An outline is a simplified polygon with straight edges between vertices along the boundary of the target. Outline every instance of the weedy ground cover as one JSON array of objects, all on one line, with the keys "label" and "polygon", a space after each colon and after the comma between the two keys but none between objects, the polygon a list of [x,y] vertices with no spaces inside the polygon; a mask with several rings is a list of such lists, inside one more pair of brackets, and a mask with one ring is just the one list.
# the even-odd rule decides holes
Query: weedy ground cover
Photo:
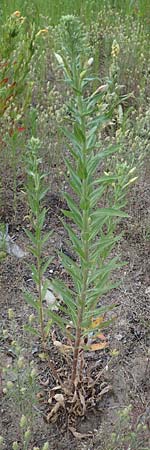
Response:
[{"label": "weedy ground cover", "polygon": [[[134,359],[136,354],[132,338],[134,334],[144,347],[137,347],[145,366],[143,380],[149,374],[148,329],[145,310],[142,316],[139,310],[139,284],[136,307],[131,303],[136,319],[128,307],[121,320],[118,312],[121,295],[128,297],[124,288],[126,270],[120,261],[128,259],[129,251],[122,251],[124,258],[118,258],[119,250],[124,243],[122,230],[128,231],[127,222],[133,239],[135,232],[145,241],[149,239],[147,209],[142,216],[143,223],[134,221],[132,229],[132,209],[128,215],[127,196],[130,200],[130,189],[145,168],[149,149],[149,87],[148,83],[149,31],[143,3],[125,2],[121,11],[117,2],[102,3],[96,2],[71,4],[82,21],[70,14],[69,3],[61,2],[61,15],[64,10],[68,15],[59,20],[60,9],[52,5],[51,14],[45,13],[45,4],[38,3],[20,9],[19,2],[11,4],[10,17],[4,3],[1,13],[1,19],[4,23],[2,40],[1,63],[1,193],[1,230],[2,302],[5,271],[16,263],[8,256],[5,241],[5,226],[22,237],[22,244],[26,247],[25,260],[20,260],[16,266],[20,277],[15,286],[15,304],[19,291],[23,305],[25,295],[28,305],[21,307],[21,316],[14,320],[14,297],[9,298],[9,288],[5,286],[5,296],[7,300],[4,304],[2,339],[2,360],[4,364],[1,377],[2,402],[2,417],[6,407],[13,410],[15,418],[11,413],[13,436],[1,437],[0,447],[18,449],[56,449],[56,436],[53,432],[53,423],[58,424],[63,432],[70,431],[74,437],[72,448],[82,448],[77,440],[87,439],[87,447],[96,445],[98,449],[102,440],[107,448],[119,449],[120,442],[123,448],[148,448],[149,442],[148,430],[149,426],[148,393],[144,394],[137,376],[133,374],[134,386],[129,376],[132,395],[123,396],[122,402],[112,406],[118,410],[132,402],[132,407],[123,410],[114,428],[110,441],[103,439],[103,429],[97,430],[91,439],[92,424],[84,431],[84,422],[91,410],[98,418],[98,427],[106,410],[111,410],[112,393],[115,388],[114,379],[121,363],[125,374],[131,365],[130,348],[125,369],[123,363],[130,340],[132,344]],[[123,280],[123,287],[119,287],[117,269]],[[43,438],[43,416],[48,425]],[[67,448],[71,444],[60,442],[59,448]],[[122,327],[129,337],[124,341]],[[15,309],[15,317],[20,309],[20,302]],[[58,198],[61,205],[55,214]],[[134,252],[129,255],[135,265]],[[134,417],[136,406],[139,413]],[[12,272],[12,287],[15,280]],[[54,198],[53,210],[50,204]],[[150,294],[147,286],[145,294]]]}]

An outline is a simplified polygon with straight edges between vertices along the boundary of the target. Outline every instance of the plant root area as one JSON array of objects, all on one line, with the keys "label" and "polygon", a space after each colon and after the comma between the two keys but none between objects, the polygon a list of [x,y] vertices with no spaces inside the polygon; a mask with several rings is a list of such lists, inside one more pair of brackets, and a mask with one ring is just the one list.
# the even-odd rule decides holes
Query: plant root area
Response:
[{"label": "plant root area", "polygon": [[[37,381],[38,387],[35,419],[32,435],[31,449],[35,446],[41,447],[47,440],[51,450],[82,450],[102,450],[107,449],[107,436],[114,432],[118,412],[131,405],[131,421],[133,425],[143,417],[147,426],[150,428],[150,169],[147,165],[137,183],[130,192],[128,200],[128,208],[129,218],[122,221],[119,227],[125,231],[122,240],[115,250],[127,264],[113,275],[115,280],[121,280],[120,286],[108,294],[101,300],[103,304],[115,304],[115,319],[108,328],[103,331],[109,346],[102,350],[85,352],[84,363],[83,379],[78,381],[73,393],[69,395],[67,381],[70,376],[72,364],[72,356],[69,352],[63,353],[58,351],[50,334],[48,345],[49,357],[54,363],[59,375],[59,380],[55,380],[51,371],[48,361],[42,357],[42,347],[38,337],[29,335],[23,328],[33,310],[24,300],[24,289],[36,293],[29,264],[32,260],[28,248],[28,242],[24,230],[28,226],[28,212],[24,204],[24,198],[18,194],[18,201],[17,212],[14,219],[12,199],[11,183],[6,187],[4,200],[2,204],[0,221],[8,224],[8,231],[10,235],[26,254],[22,259],[8,254],[0,265],[0,303],[1,329],[0,333],[1,347],[1,367],[10,366],[9,379],[15,384],[13,368],[15,364],[15,356],[12,352],[11,347],[12,340],[17,339],[22,346],[28,362],[34,361],[37,372]],[[53,256],[52,262],[46,273],[47,278],[59,277],[69,283],[57,252],[68,238],[61,222],[62,210],[64,206],[61,194],[56,185],[55,193],[47,194],[45,202],[48,209],[44,231],[55,230],[45,249],[45,256]],[[20,442],[19,425],[20,418],[17,407],[5,393],[5,375],[2,370],[1,380],[0,433],[4,437],[7,450],[11,450],[13,441]],[[8,313],[9,307],[15,311],[15,331],[11,328]],[[65,343],[59,329],[54,329],[55,340]],[[143,435],[143,440],[145,447],[150,448],[150,438]],[[8,330],[8,336],[3,336],[3,330]],[[122,450],[128,448],[121,446]]]}]

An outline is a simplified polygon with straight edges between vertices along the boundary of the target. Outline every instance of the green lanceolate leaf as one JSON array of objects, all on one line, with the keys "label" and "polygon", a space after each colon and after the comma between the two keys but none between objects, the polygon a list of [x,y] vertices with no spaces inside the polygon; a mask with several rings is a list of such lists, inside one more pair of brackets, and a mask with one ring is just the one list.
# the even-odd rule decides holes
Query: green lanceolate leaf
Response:
[{"label": "green lanceolate leaf", "polygon": [[25,290],[24,295],[26,300],[28,304],[34,308],[34,309],[38,310],[39,308],[39,304],[37,298],[36,298],[30,293],[26,291]]},{"label": "green lanceolate leaf", "polygon": [[118,258],[116,257],[111,260],[111,261],[107,263],[102,265],[102,267],[95,267],[95,271],[94,268],[89,275],[89,284],[95,283],[93,284],[97,285],[99,281],[99,283],[101,283],[102,277],[109,273],[113,271],[111,270],[115,270],[115,268],[120,267],[119,263],[117,266],[116,262],[118,261]]},{"label": "green lanceolate leaf", "polygon": [[44,246],[44,245],[49,239],[52,235],[52,231],[49,232],[44,234],[44,237],[41,238],[41,242],[40,240],[42,246]]},{"label": "green lanceolate leaf", "polygon": [[[96,307],[96,309],[92,308],[90,310],[86,309],[84,313],[84,318],[82,323],[82,327],[83,329],[89,327],[90,327],[92,321],[97,319],[97,318],[101,317],[103,318],[106,313],[110,311],[113,311],[116,307],[115,303],[114,305],[109,305],[100,307]],[[102,322],[102,320],[99,325],[100,327]]]},{"label": "green lanceolate leaf", "polygon": [[89,242],[90,240],[92,244],[94,239],[99,233],[100,233],[103,228],[104,223],[105,225],[106,220],[105,216],[104,218],[100,218],[96,219],[90,216],[90,223],[89,238]]},{"label": "green lanceolate leaf", "polygon": [[42,229],[44,224],[46,214],[46,210],[45,208],[40,212],[39,213],[37,219],[37,225],[38,225],[40,229]]},{"label": "green lanceolate leaf", "polygon": [[107,174],[109,175],[105,175],[101,177],[96,180],[93,181],[93,184],[103,184],[105,187],[108,183],[108,185],[113,183],[117,181],[118,181],[118,176],[116,175],[111,175]]},{"label": "green lanceolate leaf", "polygon": [[69,274],[72,278],[74,282],[75,287],[76,286],[77,291],[78,293],[81,289],[81,269],[78,263],[75,262],[69,257],[63,253],[61,253],[61,260],[64,267]]},{"label": "green lanceolate leaf", "polygon": [[55,313],[55,312],[50,309],[47,309],[47,315],[52,319],[53,323],[57,324],[65,333],[66,329],[66,325],[68,325],[68,320],[63,317],[64,318],[59,317],[61,316]]},{"label": "green lanceolate leaf", "polygon": [[37,245],[36,237],[35,236],[30,230],[26,229],[25,228],[25,232],[27,236],[35,247],[36,243]]},{"label": "green lanceolate leaf", "polygon": [[62,128],[62,130],[64,134],[69,140],[73,145],[76,150],[78,155],[81,155],[81,147],[78,141],[76,141],[75,136],[73,133],[69,132],[66,128]]},{"label": "green lanceolate leaf", "polygon": [[81,239],[77,237],[77,235],[73,230],[70,225],[66,223],[63,220],[62,222],[63,224],[68,233],[70,239],[72,243],[74,249],[77,254],[83,259],[85,258],[84,252],[82,248]]},{"label": "green lanceolate leaf", "polygon": [[41,266],[41,275],[45,275],[43,274],[45,273],[47,269],[50,265],[53,259],[51,256],[50,258],[46,259],[45,263],[42,259]]},{"label": "green lanceolate leaf", "polygon": [[27,331],[33,335],[38,336],[39,336],[39,334],[38,330],[37,330],[31,326],[29,325],[24,325],[24,330]]},{"label": "green lanceolate leaf", "polygon": [[62,281],[58,280],[54,280],[52,283],[53,286],[59,294],[61,294],[62,300],[65,304],[67,307],[69,314],[71,317],[74,324],[74,326],[77,322],[77,306],[75,302],[73,297],[75,297],[75,293],[73,292],[68,288],[65,285]]},{"label": "green lanceolate leaf", "polygon": [[90,208],[94,208],[95,206],[102,196],[105,190],[105,187],[103,186],[101,186],[99,187],[94,190],[93,191],[89,196],[89,200]]},{"label": "green lanceolate leaf", "polygon": [[108,279],[107,282],[99,288],[99,286],[97,289],[96,285],[94,289],[93,288],[88,290],[87,295],[88,300],[87,301],[87,307],[90,311],[90,308],[94,307],[100,299],[100,297],[108,292],[109,292],[114,289],[115,289],[120,285],[121,281],[119,281],[115,283],[108,282]]},{"label": "green lanceolate leaf", "polygon": [[81,190],[82,186],[81,181],[76,172],[73,168],[71,164],[68,160],[65,159],[65,162],[69,173],[71,178],[70,179],[70,183],[74,191],[80,196],[81,194]]},{"label": "green lanceolate leaf", "polygon": [[93,217],[91,218],[97,219],[113,217],[122,217],[120,218],[128,217],[128,214],[121,210],[116,208],[100,208],[90,216]]},{"label": "green lanceolate leaf", "polygon": [[103,251],[109,248],[112,249],[117,242],[122,238],[123,234],[122,232],[121,234],[117,236],[112,236],[114,235],[108,236],[110,235],[103,236],[96,240],[91,246],[91,251],[90,256],[92,261],[95,258],[96,261],[99,255],[101,257],[103,253]]},{"label": "green lanceolate leaf", "polygon": [[74,135],[76,139],[77,143],[78,141],[80,145],[85,144],[85,136],[83,132],[82,131],[81,127],[76,123],[75,122],[74,129]]},{"label": "green lanceolate leaf", "polygon": [[[75,224],[76,223],[79,227],[81,230],[82,228],[82,216],[79,210],[79,209],[76,204],[72,198],[68,193],[64,193],[64,197],[67,202],[68,205],[72,213],[72,218]],[[67,217],[67,211],[64,210],[64,213]]]},{"label": "green lanceolate leaf", "polygon": [[34,264],[29,264],[29,265],[32,275],[33,280],[37,286],[37,284],[39,279],[39,274],[37,268]]},{"label": "green lanceolate leaf", "polygon": [[109,156],[117,151],[118,151],[119,147],[115,146],[112,146],[107,149],[98,153],[97,154],[92,156],[92,159],[90,154],[89,159],[87,165],[88,175],[94,175],[95,172],[99,165],[102,160]]}]

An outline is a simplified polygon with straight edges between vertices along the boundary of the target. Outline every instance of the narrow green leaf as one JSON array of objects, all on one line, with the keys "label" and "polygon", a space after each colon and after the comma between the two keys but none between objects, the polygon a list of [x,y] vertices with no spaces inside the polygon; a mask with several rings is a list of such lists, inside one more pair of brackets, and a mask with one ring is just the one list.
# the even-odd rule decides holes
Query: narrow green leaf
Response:
[{"label": "narrow green leaf", "polygon": [[54,288],[55,289],[56,289],[58,293],[60,293],[64,302],[68,309],[69,313],[72,317],[73,323],[76,324],[77,322],[77,308],[75,303],[73,299],[73,295],[75,295],[62,281],[58,280],[53,280],[52,284]]},{"label": "narrow green leaf", "polygon": [[[79,209],[76,204],[72,198],[68,193],[64,193],[64,197],[67,202],[67,203],[69,207],[72,212],[72,217],[75,223],[82,229],[82,216]],[[64,213],[66,213],[68,212],[64,210]]]},{"label": "narrow green leaf", "polygon": [[98,117],[97,115],[96,118],[90,121],[90,126],[89,137],[91,132],[91,134],[95,133],[100,126],[101,125],[104,123],[108,123],[108,119],[107,121],[106,116],[103,115],[102,117],[101,113]]},{"label": "narrow green leaf", "polygon": [[[93,329],[92,327],[90,328],[89,326],[88,331],[88,333],[87,332],[86,330],[83,334],[83,336],[87,336],[86,335],[89,333],[92,332],[92,337],[94,340],[94,335],[95,337],[98,331],[104,329],[109,327],[107,326],[110,326],[114,320],[114,317],[112,317],[112,318],[103,322],[98,326]],[[88,325],[88,322],[87,323]]]},{"label": "narrow green leaf", "polygon": [[48,240],[52,235],[52,231],[51,231],[47,233],[46,233],[42,239],[41,240],[41,245],[43,246]]},{"label": "narrow green leaf", "polygon": [[100,208],[96,210],[98,211],[92,213],[91,217],[96,218],[94,219],[102,218],[117,217],[121,217],[121,218],[125,217],[129,217],[128,214],[123,211],[122,211],[118,208]]},{"label": "narrow green leaf", "polygon": [[96,304],[95,303],[95,299],[97,302],[99,298],[100,300],[100,296],[101,296],[106,293],[112,291],[110,290],[115,289],[120,285],[121,281],[119,281],[115,283],[108,283],[104,286],[100,288],[100,286],[97,290],[96,286],[94,289],[89,289],[87,293],[88,301],[87,299],[87,304],[89,311],[92,306],[92,305]]},{"label": "narrow green leaf", "polygon": [[70,275],[72,278],[77,289],[77,291],[78,293],[81,289],[81,269],[78,263],[75,262],[69,257],[63,253],[61,255],[61,259],[63,266]]},{"label": "narrow green leaf", "polygon": [[47,308],[47,314],[53,321],[53,323],[57,324],[64,332],[66,329],[66,325],[68,325],[68,320],[63,317],[63,320],[60,316],[50,309]]},{"label": "narrow green leaf", "polygon": [[39,213],[37,223],[40,228],[41,229],[42,229],[44,224],[46,213],[46,208],[42,208],[44,209]]},{"label": "narrow green leaf", "polygon": [[42,264],[41,267],[41,275],[43,275],[44,274],[51,263],[53,259],[54,258],[50,257],[45,261],[46,262]]},{"label": "narrow green leaf", "polygon": [[39,310],[39,304],[36,298],[30,293],[26,291],[25,290],[24,295],[25,299],[29,305],[33,307],[34,309]]},{"label": "narrow green leaf", "polygon": [[89,239],[92,243],[92,239],[93,241],[94,239],[102,229],[102,228],[106,221],[106,218],[100,218],[100,217],[97,219],[90,217],[91,222],[90,226]]},{"label": "narrow green leaf", "polygon": [[101,256],[103,251],[110,247],[115,245],[116,243],[117,242],[122,238],[123,234],[122,232],[120,235],[116,236],[110,236],[108,235],[100,237],[92,246],[91,244],[91,249],[90,256],[91,254],[91,259],[93,259],[97,260],[98,255]]},{"label": "narrow green leaf", "polygon": [[90,176],[90,174],[94,175],[95,172],[99,165],[101,161],[110,155],[114,153],[119,150],[119,146],[112,146],[102,151],[91,157],[91,154],[89,157],[87,171],[88,169],[88,173]]},{"label": "narrow green leaf", "polygon": [[75,149],[80,150],[81,146],[80,148],[80,145],[78,141],[76,141],[75,135],[69,131],[68,130],[68,129],[64,127],[62,128],[61,128],[64,134],[69,140],[73,145]]},{"label": "narrow green leaf", "polygon": [[94,207],[100,199],[103,194],[105,190],[105,187],[103,186],[101,186],[99,187],[92,192],[89,196],[90,208],[94,208]]},{"label": "narrow green leaf", "polygon": [[81,241],[77,236],[76,234],[72,229],[69,224],[66,224],[62,219],[62,222],[69,235],[70,239],[72,243],[73,247],[77,254],[78,255],[83,259],[85,258],[84,251],[83,253]]},{"label": "narrow green leaf", "polygon": [[32,278],[36,285],[38,285],[39,278],[39,274],[37,269],[35,265],[33,264],[29,265],[29,266],[31,270],[32,276]]},{"label": "narrow green leaf", "polygon": [[37,331],[39,330],[37,330],[31,326],[29,325],[24,325],[24,330],[29,332],[34,335],[38,336],[41,334]]},{"label": "narrow green leaf", "polygon": [[96,267],[93,269],[89,275],[89,284],[96,283],[97,286],[96,280],[97,281],[102,279],[100,278],[104,275],[109,273],[116,268],[117,268],[117,264],[116,263],[118,260],[117,256],[110,261],[107,263],[106,263],[101,267],[100,268]]},{"label": "narrow green leaf", "polygon": [[100,317],[107,313],[108,312],[114,310],[114,308],[117,306],[114,304],[112,305],[108,305],[100,307],[95,308],[97,309],[90,308],[90,309],[85,311],[84,317],[82,323],[82,327],[83,329],[91,325],[91,319],[95,319]]},{"label": "narrow green leaf", "polygon": [[37,258],[39,253],[37,249],[38,248],[30,247],[32,246],[28,246],[28,250]]},{"label": "narrow green leaf", "polygon": [[70,178],[70,183],[74,191],[79,195],[81,195],[81,190],[82,186],[81,181],[76,172],[73,168],[69,161],[66,159],[65,158],[65,163],[69,172],[71,179]]},{"label": "narrow green leaf", "polygon": [[80,144],[84,144],[85,142],[85,137],[80,126],[76,123],[74,125],[74,134],[76,139]]},{"label": "narrow green leaf", "polygon": [[37,243],[35,236],[30,230],[26,229],[24,230],[27,236],[30,240],[36,247]]},{"label": "narrow green leaf", "polygon": [[[39,201],[40,201],[44,198],[46,194],[49,190],[49,188],[44,189],[42,190],[41,188],[39,195]],[[45,175],[44,176],[45,178]]]},{"label": "narrow green leaf", "polygon": [[105,175],[99,178],[98,179],[93,181],[94,186],[95,184],[99,184],[103,183],[105,185],[115,183],[113,182],[118,181],[118,176],[114,175],[108,175],[110,174],[106,175]]}]

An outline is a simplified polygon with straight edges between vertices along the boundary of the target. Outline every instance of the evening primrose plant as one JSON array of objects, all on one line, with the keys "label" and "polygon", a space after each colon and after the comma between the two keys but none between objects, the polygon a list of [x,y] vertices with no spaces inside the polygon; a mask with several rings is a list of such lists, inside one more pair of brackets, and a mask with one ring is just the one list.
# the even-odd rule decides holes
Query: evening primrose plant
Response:
[{"label": "evening primrose plant", "polygon": [[49,312],[50,318],[64,331],[69,318],[71,325],[70,339],[73,356],[70,390],[74,390],[74,386],[79,378],[79,365],[82,350],[98,350],[105,347],[105,343],[97,343],[92,345],[88,339],[91,334],[93,338],[97,340],[100,328],[105,328],[110,322],[104,319],[105,313],[112,308],[108,305],[104,307],[100,303],[100,297],[116,286],[110,278],[111,272],[118,268],[120,264],[117,257],[110,258],[112,249],[122,236],[115,234],[114,224],[127,215],[121,209],[121,205],[113,199],[111,207],[107,207],[107,192],[118,175],[103,174],[103,167],[105,160],[118,151],[118,147],[111,145],[102,151],[96,137],[100,129],[109,119],[109,113],[102,114],[98,112],[97,103],[103,99],[103,89],[100,85],[95,92],[90,93],[90,85],[94,79],[90,73],[92,58],[86,59],[86,52],[83,51],[85,39],[80,22],[72,16],[67,16],[62,19],[60,28],[62,43],[61,51],[55,55],[59,65],[63,72],[65,82],[71,92],[71,98],[68,108],[70,120],[69,126],[62,128],[68,142],[67,147],[70,154],[65,160],[70,190],[63,194],[69,208],[63,212],[66,219],[62,221],[68,233],[71,247],[76,257],[75,262],[66,254],[61,255],[63,265],[72,280],[72,287],[68,288],[64,282],[54,280],[53,285],[61,294],[64,302],[59,309],[64,313],[62,318],[53,311]]},{"label": "evening primrose plant", "polygon": [[[38,313],[40,327],[40,331],[43,348],[44,350],[46,346],[46,331],[44,321],[44,309],[43,302],[47,289],[47,281],[43,282],[43,276],[52,259],[48,258],[45,259],[42,253],[45,245],[51,235],[51,231],[43,236],[42,231],[46,215],[46,209],[42,203],[48,189],[45,186],[44,180],[45,174],[40,171],[41,159],[39,155],[40,144],[39,139],[32,137],[28,145],[28,149],[26,161],[27,181],[26,191],[27,193],[27,199],[29,207],[29,218],[32,231],[26,228],[26,233],[31,243],[29,250],[35,258],[35,263],[31,264],[32,277],[37,289],[38,294],[37,297],[28,292],[25,292],[25,297],[27,301]],[[38,335],[38,331],[29,324],[26,328],[27,330]]]}]

